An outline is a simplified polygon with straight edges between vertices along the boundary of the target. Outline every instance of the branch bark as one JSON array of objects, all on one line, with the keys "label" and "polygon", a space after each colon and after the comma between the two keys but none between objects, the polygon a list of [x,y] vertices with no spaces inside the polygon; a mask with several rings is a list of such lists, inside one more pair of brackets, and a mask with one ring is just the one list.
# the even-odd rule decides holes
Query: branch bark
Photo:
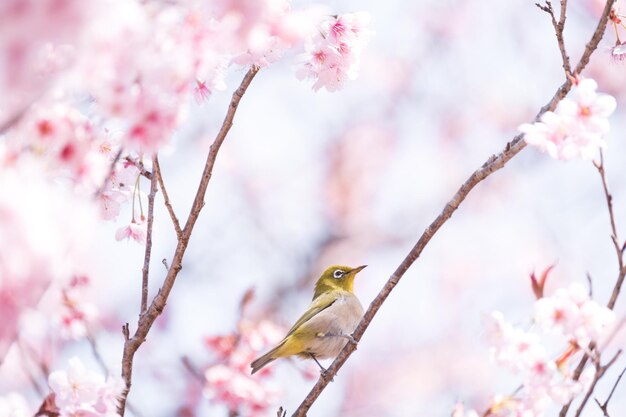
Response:
[{"label": "branch bark", "polygon": [[212,174],[218,152],[232,126],[234,117],[240,101],[259,69],[255,65],[246,73],[238,89],[234,92],[221,128],[209,150],[203,173],[196,194],[195,198],[184,228],[177,244],[171,264],[166,276],[162,287],[154,298],[145,312],[139,316],[138,324],[135,332],[131,338],[128,323],[122,328],[125,339],[122,361],[122,377],[125,383],[125,387],[120,398],[119,413],[123,417],[132,382],[133,360],[136,352],[145,341],[147,335],[158,316],[162,313],[179,272],[182,268],[184,256],[195,224],[203,206],[207,187]]},{"label": "branch bark", "polygon": [[[496,155],[492,156],[464,182],[433,222],[428,226],[406,257],[390,277],[382,289],[371,303],[353,334],[354,339],[358,342],[368,327],[376,314],[391,292],[408,269],[418,258],[429,241],[448,220],[474,187],[496,171],[500,169],[526,146],[521,133],[507,143],[503,151]],[[356,349],[356,344],[348,342],[324,374],[320,378],[291,417],[304,417],[309,409],[346,361]],[[611,8],[615,0],[608,0],[599,22],[576,67],[575,72],[580,73],[586,67],[591,55],[597,47],[604,33]],[[558,89],[552,98],[539,112],[535,118],[536,121],[547,111],[554,110],[558,102],[568,93],[572,86],[571,78],[566,76],[566,80]]]},{"label": "branch bark", "polygon": [[164,203],[167,209],[171,219],[178,239],[182,236],[182,230],[178,219],[174,211],[166,189],[162,175],[160,165],[156,154],[153,161],[153,171],[158,180],[164,199]]},{"label": "branch bark", "polygon": [[593,398],[599,407],[603,412],[604,417],[610,417],[609,413],[608,412],[608,404],[612,397],[619,383],[623,376],[626,371],[626,366],[621,372],[615,382],[607,398],[603,404],[601,404],[597,398]]},{"label": "branch bark", "polygon": [[606,365],[602,365],[598,362],[596,366],[596,371],[592,382],[576,412],[574,417],[580,417],[581,414],[593,392],[598,381],[602,378],[605,373],[615,362],[621,353],[621,351],[617,351],[613,357]]},{"label": "branch bark", "polygon": [[571,69],[570,60],[565,48],[564,37],[563,33],[566,17],[567,0],[561,0],[560,16],[558,22],[551,3],[550,1],[545,1],[545,6],[535,2],[535,4],[538,8],[550,15],[553,27],[554,27],[558,45],[561,54],[562,64],[566,77],[571,75]]},{"label": "branch bark", "polygon": [[[149,269],[151,257],[152,243],[152,235],[154,216],[154,202],[157,190],[157,180],[156,175],[152,175],[150,183],[150,191],[148,197],[148,209],[147,226],[146,241],[144,261],[144,265],[142,269],[142,281],[141,304],[140,310],[141,314],[145,313],[147,309],[148,295]],[[153,165],[156,158],[156,153],[153,159]]]}]

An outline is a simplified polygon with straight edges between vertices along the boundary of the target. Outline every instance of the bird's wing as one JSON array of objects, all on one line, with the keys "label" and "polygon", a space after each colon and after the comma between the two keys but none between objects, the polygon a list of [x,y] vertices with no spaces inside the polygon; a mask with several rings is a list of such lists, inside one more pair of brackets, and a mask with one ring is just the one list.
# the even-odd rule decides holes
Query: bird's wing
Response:
[{"label": "bird's wing", "polygon": [[292,327],[289,331],[285,337],[286,338],[293,333],[305,323],[318,314],[322,311],[331,306],[338,298],[336,293],[332,292],[328,292],[317,297],[313,300],[311,304],[307,310],[297,321]]}]

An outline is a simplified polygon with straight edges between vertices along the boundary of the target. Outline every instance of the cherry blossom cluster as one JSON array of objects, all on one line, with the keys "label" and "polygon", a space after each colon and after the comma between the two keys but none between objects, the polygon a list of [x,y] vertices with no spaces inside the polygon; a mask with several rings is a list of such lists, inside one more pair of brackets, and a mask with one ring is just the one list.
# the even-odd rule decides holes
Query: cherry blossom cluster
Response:
[{"label": "cherry blossom cluster", "polygon": [[310,78],[316,80],[312,88],[316,91],[323,87],[330,91],[335,91],[341,88],[345,81],[357,79],[361,53],[371,36],[372,32],[366,28],[370,20],[370,15],[364,12],[336,16],[324,22],[318,33],[306,43],[306,52],[302,68],[298,72],[299,79]]},{"label": "cherry blossom cluster", "polygon": [[68,370],[53,371],[48,378],[48,383],[54,395],[54,405],[49,407],[56,407],[59,417],[89,416],[94,417],[119,417],[117,410],[118,398],[123,388],[122,381],[111,377],[105,378],[102,374],[88,370],[78,357],[73,357],[69,362]]},{"label": "cherry blossom cluster", "polygon": [[592,159],[597,155],[598,150],[605,147],[604,135],[608,133],[610,128],[608,118],[614,111],[616,107],[616,101],[612,96],[596,92],[598,84],[592,79],[577,79],[570,95],[559,102],[554,112],[548,111],[541,116],[540,121],[530,124],[522,124],[519,128],[528,144],[535,146],[555,159],[568,160],[575,158]]},{"label": "cherry blossom cluster", "polygon": [[116,232],[116,240],[131,239],[144,244],[146,235],[138,170],[127,160],[140,161],[169,143],[191,108],[193,97],[201,103],[216,91],[225,89],[225,77],[230,67],[255,65],[266,67],[289,52],[296,53],[306,44],[310,54],[303,75],[316,78],[315,89],[337,90],[345,80],[356,78],[361,53],[370,33],[366,28],[370,16],[363,12],[330,17],[317,7],[294,11],[289,0],[251,0],[160,2],[97,0],[87,3],[77,0],[9,0],[0,4],[0,22],[3,28],[0,55],[9,58],[0,62],[0,86],[4,93],[0,100],[0,135],[5,139],[0,145],[0,165],[10,168],[15,161],[27,158],[40,163],[50,179],[70,181],[84,197],[96,195],[103,220],[116,220],[123,205],[133,202],[131,221]]},{"label": "cherry blossom cluster", "polygon": [[[553,404],[564,405],[586,390],[593,376],[593,368],[587,368],[579,378],[574,378],[575,357],[582,352],[588,351],[591,342],[600,342],[615,323],[615,315],[611,309],[601,306],[591,299],[583,286],[579,284],[572,284],[569,288],[557,290],[552,296],[538,298],[534,305],[533,323],[530,330],[507,322],[501,312],[493,312],[488,318],[488,339],[492,357],[497,364],[520,376],[523,384],[514,394],[497,396],[492,399],[488,415],[507,417],[540,417]],[[474,417],[480,415],[474,410],[466,410],[462,404],[457,404],[453,413],[453,417]],[[550,353],[556,339],[557,354]]]},{"label": "cherry blossom cluster", "polygon": [[267,415],[275,401],[278,391],[268,383],[267,378],[273,372],[271,367],[264,368],[255,376],[250,375],[250,364],[262,349],[278,341],[282,337],[281,329],[268,321],[253,323],[244,319],[240,321],[237,333],[220,336],[206,337],[206,345],[216,358],[216,362],[206,368],[204,375],[206,380],[205,395],[214,402],[225,405],[229,410],[238,414],[254,417]]},{"label": "cherry blossom cluster", "polygon": [[88,336],[90,324],[96,322],[98,317],[98,309],[94,304],[85,300],[84,291],[90,284],[89,278],[84,275],[78,275],[73,277],[68,285],[61,290],[62,302],[62,307],[60,317],[60,321],[62,333],[68,337],[74,339],[80,339]]},{"label": "cherry blossom cluster", "polygon": [[24,312],[38,304],[45,291],[53,284],[75,274],[85,266],[79,260],[85,259],[86,243],[90,239],[95,217],[94,210],[61,185],[55,184],[42,180],[41,166],[24,161],[13,169],[0,169],[0,264],[0,315],[2,322],[0,329],[0,363],[20,331],[20,320]]}]

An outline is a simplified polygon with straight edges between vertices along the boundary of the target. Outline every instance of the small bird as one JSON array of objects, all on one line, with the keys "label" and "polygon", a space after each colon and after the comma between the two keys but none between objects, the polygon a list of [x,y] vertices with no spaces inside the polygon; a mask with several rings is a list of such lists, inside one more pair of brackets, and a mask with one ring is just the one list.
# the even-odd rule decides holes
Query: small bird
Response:
[{"label": "small bird", "polygon": [[281,342],[271,350],[251,363],[252,375],[269,363],[278,358],[296,355],[302,358],[313,358],[320,368],[325,372],[318,360],[337,356],[349,340],[356,343],[352,336],[353,332],[363,316],[363,309],[353,290],[354,278],[366,265],[353,268],[345,266],[335,265],[326,269],[316,283],[312,302],[306,311],[296,322]]}]

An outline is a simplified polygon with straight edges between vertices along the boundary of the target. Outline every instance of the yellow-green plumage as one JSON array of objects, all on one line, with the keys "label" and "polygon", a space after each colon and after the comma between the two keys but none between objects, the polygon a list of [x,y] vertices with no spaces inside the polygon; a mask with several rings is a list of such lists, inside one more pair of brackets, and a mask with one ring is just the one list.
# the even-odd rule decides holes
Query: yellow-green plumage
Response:
[{"label": "yellow-green plumage", "polygon": [[307,358],[313,356],[320,359],[336,356],[339,352],[344,347],[363,315],[363,309],[359,301],[353,292],[354,277],[366,266],[354,268],[336,265],[327,268],[316,283],[313,299],[308,309],[295,323],[281,342],[274,348],[251,363],[253,374],[272,361],[278,358],[296,355]]}]

